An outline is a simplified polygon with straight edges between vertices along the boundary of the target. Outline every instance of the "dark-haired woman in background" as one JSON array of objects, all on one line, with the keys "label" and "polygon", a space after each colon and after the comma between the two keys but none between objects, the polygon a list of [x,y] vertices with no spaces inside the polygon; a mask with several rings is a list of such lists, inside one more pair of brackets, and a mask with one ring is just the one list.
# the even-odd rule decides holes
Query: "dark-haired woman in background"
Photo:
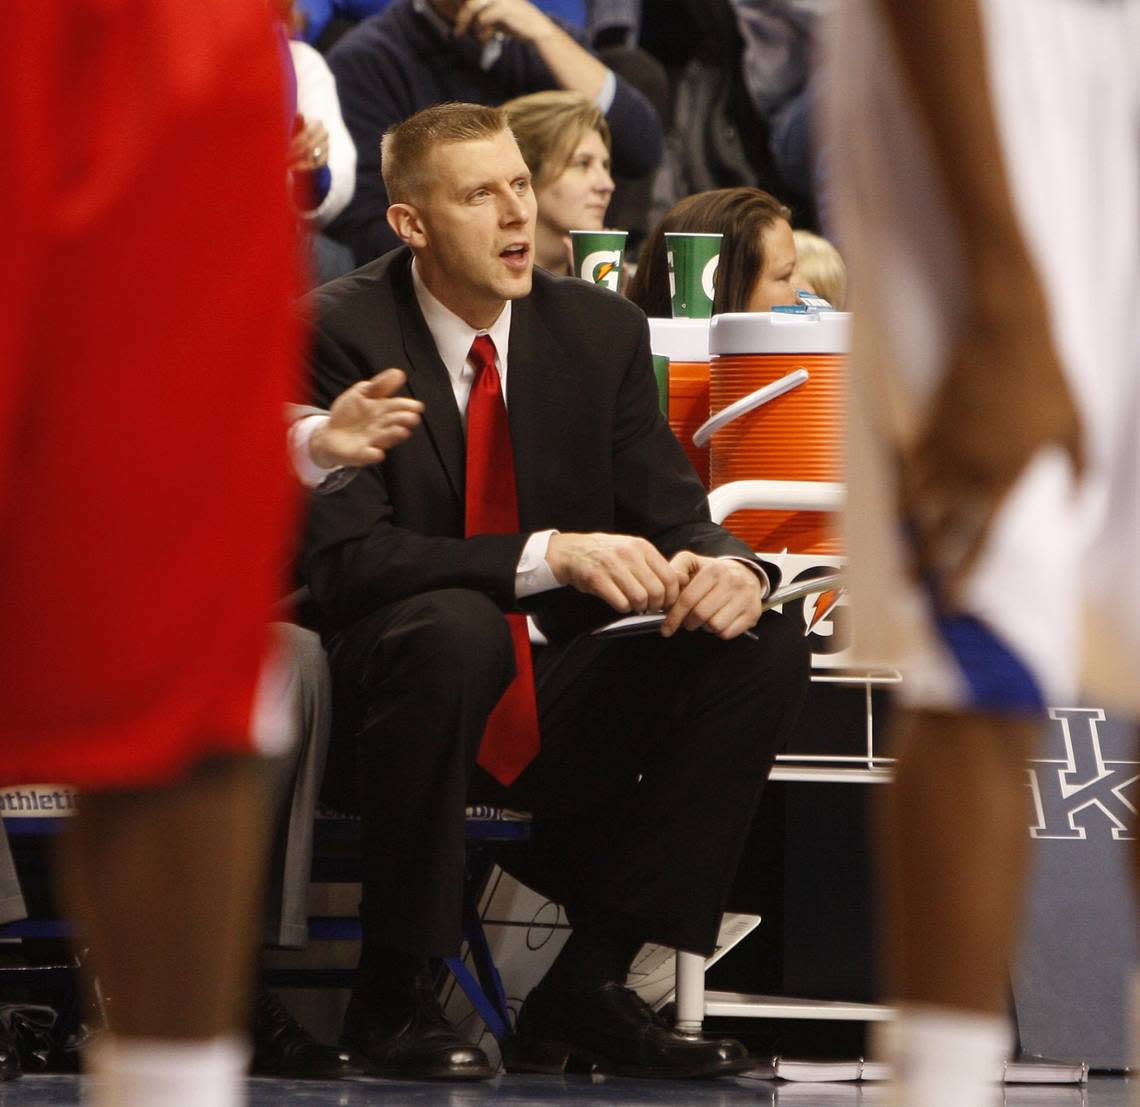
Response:
[{"label": "dark-haired woman in background", "polygon": [[775,305],[794,305],[798,299],[793,277],[796,264],[796,250],[790,223],[791,211],[771,194],[749,186],[699,192],[676,203],[649,237],[627,295],[651,317],[670,317],[671,311],[665,232],[720,233],[724,235],[717,275],[713,312],[768,311]]}]

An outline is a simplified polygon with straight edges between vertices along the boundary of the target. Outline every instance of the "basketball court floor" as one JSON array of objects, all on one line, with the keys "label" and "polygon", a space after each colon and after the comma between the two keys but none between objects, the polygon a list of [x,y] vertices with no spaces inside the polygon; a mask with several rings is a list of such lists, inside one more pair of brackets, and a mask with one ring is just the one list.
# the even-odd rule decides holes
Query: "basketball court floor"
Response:
[{"label": "basketball court floor", "polygon": [[[579,1076],[502,1076],[490,1082],[464,1085],[377,1081],[328,1083],[256,1079],[250,1081],[250,1107],[501,1107],[557,1107],[562,1104],[629,1107],[874,1107],[887,1107],[887,1088],[872,1084],[783,1084],[726,1079],[706,1083],[655,1081]],[[1006,1086],[1004,1107],[1129,1107],[1130,1082],[1123,1077],[1093,1076],[1085,1086],[1034,1085]],[[27,1076],[0,1087],[0,1107],[71,1107],[78,1104],[78,1079],[71,1076]]]}]

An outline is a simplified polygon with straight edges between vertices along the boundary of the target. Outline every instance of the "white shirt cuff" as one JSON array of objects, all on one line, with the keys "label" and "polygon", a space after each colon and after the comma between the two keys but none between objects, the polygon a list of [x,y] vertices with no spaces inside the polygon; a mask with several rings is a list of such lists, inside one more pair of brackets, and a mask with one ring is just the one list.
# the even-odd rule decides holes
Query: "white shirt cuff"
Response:
[{"label": "white shirt cuff", "polygon": [[517,599],[557,588],[560,586],[546,560],[546,554],[551,536],[560,532],[554,529],[533,533],[525,544],[516,570],[515,593]]},{"label": "white shirt cuff", "polygon": [[603,115],[607,114],[613,103],[616,93],[616,77],[612,70],[607,69],[603,84],[595,97],[595,103]]},{"label": "white shirt cuff", "polygon": [[292,424],[288,432],[288,443],[292,465],[299,480],[309,489],[318,488],[332,473],[343,467],[325,468],[317,465],[312,459],[309,448],[312,435],[329,420],[327,414],[311,414],[303,417]]}]

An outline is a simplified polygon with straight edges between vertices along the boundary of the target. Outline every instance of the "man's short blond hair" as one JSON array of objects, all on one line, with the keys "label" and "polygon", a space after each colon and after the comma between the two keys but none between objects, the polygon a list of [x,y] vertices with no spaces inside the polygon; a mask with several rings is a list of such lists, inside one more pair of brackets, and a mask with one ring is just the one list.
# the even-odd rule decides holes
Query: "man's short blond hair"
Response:
[{"label": "man's short blond hair", "polygon": [[611,133],[604,115],[596,103],[580,93],[569,90],[550,90],[518,97],[507,102],[502,106],[525,161],[537,184],[558,178],[568,166],[583,135],[592,130],[600,135],[608,152],[612,149]]},{"label": "man's short blond hair", "polygon": [[493,138],[508,128],[507,115],[502,109],[467,103],[449,102],[423,109],[388,130],[381,139],[381,171],[390,203],[413,203],[424,195],[429,183],[427,165],[430,154],[438,145]]}]

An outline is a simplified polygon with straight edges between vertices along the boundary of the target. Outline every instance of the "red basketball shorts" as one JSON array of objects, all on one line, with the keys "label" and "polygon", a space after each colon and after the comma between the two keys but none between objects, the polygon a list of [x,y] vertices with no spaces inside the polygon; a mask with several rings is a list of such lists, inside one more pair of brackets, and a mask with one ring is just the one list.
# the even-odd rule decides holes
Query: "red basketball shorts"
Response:
[{"label": "red basketball shorts", "polygon": [[0,71],[0,130],[5,136],[6,247],[0,274],[0,781],[39,779],[95,788],[158,784],[207,754],[250,749],[256,692],[268,645],[267,618],[286,564],[291,494],[280,411],[296,375],[297,339],[290,309],[298,269],[285,192],[283,98],[280,65],[262,0],[76,0],[64,5],[22,5],[13,18],[13,64]]}]

